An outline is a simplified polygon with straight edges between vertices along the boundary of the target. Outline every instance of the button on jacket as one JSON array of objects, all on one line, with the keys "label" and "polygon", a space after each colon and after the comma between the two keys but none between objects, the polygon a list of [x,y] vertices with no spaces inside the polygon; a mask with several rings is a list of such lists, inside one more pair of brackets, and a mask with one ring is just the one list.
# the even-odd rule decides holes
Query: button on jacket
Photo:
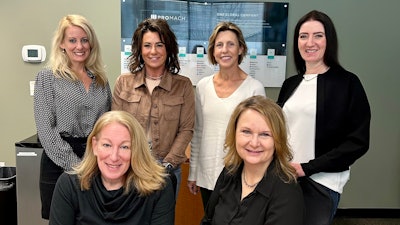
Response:
[{"label": "button on jacket", "polygon": [[144,71],[140,71],[134,74],[122,74],[117,78],[113,93],[112,110],[123,110],[132,113],[146,131],[148,125],[151,126],[152,152],[157,159],[169,162],[176,166],[182,163],[186,160],[185,151],[193,135],[194,120],[195,116],[194,99],[194,92],[192,84],[189,78],[176,74],[166,73],[160,82],[159,86],[155,87],[151,95],[146,86],[144,75]]}]

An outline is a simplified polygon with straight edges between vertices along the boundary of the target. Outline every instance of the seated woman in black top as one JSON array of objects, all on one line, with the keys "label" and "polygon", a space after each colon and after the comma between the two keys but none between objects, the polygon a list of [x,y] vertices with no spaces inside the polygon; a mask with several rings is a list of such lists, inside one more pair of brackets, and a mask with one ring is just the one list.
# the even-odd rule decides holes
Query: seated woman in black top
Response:
[{"label": "seated woman in black top", "polygon": [[152,157],[143,128],[130,113],[119,111],[111,111],[102,115],[96,123],[88,139],[86,151],[82,162],[71,172],[61,174],[57,182],[51,205],[49,224],[73,225],[78,224],[123,224],[140,225],[144,224],[157,225],[174,225],[174,212],[175,202],[173,186],[164,168]]},{"label": "seated woman in black top", "polygon": [[285,121],[281,108],[271,100],[261,96],[254,96],[245,100],[238,105],[231,116],[226,133],[225,148],[228,152],[224,160],[225,166],[218,179],[205,211],[205,216],[200,224],[227,225],[262,225],[266,224],[281,225],[303,225],[304,206],[302,192],[296,181],[296,174],[294,168],[289,165],[292,155],[288,146]]}]

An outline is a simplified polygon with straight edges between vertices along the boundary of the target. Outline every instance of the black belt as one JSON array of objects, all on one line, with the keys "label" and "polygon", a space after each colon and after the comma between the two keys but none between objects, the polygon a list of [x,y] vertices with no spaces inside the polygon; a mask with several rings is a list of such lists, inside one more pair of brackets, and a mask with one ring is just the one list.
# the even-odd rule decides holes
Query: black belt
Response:
[{"label": "black belt", "polygon": [[60,134],[63,140],[64,140],[69,143],[69,144],[72,148],[74,153],[79,157],[82,158],[84,154],[86,149],[87,137],[74,137],[67,133],[65,132],[60,133]]}]

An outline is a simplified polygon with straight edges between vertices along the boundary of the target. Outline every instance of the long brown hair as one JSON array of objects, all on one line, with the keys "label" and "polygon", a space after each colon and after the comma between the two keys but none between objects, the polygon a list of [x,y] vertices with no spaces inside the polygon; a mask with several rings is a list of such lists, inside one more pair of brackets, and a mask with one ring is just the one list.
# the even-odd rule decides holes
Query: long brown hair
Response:
[{"label": "long brown hair", "polygon": [[332,67],[337,67],[342,68],[339,62],[338,57],[338,40],[336,30],[334,24],[328,15],[322,12],[316,10],[312,10],[301,18],[299,20],[295,27],[294,33],[293,46],[294,59],[297,72],[300,74],[304,74],[306,70],[305,62],[301,55],[299,50],[298,45],[299,32],[301,27],[305,22],[310,21],[316,21],[320,22],[323,26],[325,30],[326,42],[326,48],[324,56],[324,62],[327,66]]}]

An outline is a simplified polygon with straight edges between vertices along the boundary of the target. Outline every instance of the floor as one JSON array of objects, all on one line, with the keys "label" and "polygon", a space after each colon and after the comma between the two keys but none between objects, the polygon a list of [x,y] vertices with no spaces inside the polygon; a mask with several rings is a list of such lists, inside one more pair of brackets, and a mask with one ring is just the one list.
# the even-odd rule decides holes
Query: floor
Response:
[{"label": "floor", "polygon": [[[175,225],[198,225],[203,215],[203,211],[201,199],[200,195],[195,196],[189,193],[187,186],[186,188],[189,165],[187,162],[182,165],[182,181],[178,198],[176,209],[176,218]],[[352,218],[343,214],[345,216],[338,216],[331,225],[400,225],[400,218]],[[393,215],[396,217],[396,215],[392,214]]]},{"label": "floor", "polygon": [[336,218],[333,223],[332,225],[400,225],[400,218]]}]

